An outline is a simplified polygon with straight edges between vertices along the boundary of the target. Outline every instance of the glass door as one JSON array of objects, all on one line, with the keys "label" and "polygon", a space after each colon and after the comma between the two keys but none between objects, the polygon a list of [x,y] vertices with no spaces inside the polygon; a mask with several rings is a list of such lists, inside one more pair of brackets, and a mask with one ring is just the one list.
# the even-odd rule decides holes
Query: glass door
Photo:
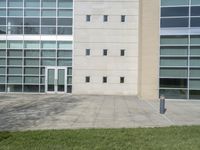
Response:
[{"label": "glass door", "polygon": [[66,93],[66,86],[67,88],[66,83],[67,83],[66,80],[67,69],[63,67],[47,67],[46,70],[46,93]]}]

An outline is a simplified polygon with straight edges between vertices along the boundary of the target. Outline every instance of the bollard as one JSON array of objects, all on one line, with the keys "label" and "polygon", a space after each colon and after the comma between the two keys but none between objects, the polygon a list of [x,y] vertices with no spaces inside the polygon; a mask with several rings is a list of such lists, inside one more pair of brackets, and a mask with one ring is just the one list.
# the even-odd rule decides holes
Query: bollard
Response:
[{"label": "bollard", "polygon": [[166,109],[165,108],[165,97],[164,96],[160,96],[160,114],[164,114]]}]

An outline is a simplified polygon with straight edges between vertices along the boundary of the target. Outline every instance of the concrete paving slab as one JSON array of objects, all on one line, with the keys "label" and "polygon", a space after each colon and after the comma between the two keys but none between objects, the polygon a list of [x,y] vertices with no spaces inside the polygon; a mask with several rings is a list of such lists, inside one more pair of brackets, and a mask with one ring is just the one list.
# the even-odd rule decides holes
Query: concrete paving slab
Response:
[{"label": "concrete paving slab", "polygon": [[50,129],[66,129],[89,128],[123,128],[146,127],[158,127],[176,125],[200,125],[200,101],[166,101],[167,111],[165,115],[159,115],[159,100],[151,101],[142,101],[133,96],[83,96],[61,95],[48,95],[44,94],[38,95],[25,95],[0,95],[0,131],[11,130],[27,130]]}]

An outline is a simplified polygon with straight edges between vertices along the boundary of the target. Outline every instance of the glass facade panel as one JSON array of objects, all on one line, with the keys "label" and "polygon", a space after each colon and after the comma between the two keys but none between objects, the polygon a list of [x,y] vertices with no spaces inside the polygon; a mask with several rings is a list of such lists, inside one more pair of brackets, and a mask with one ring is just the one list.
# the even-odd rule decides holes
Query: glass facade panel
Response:
[{"label": "glass facade panel", "polygon": [[29,49],[39,49],[40,47],[40,42],[38,41],[25,41],[24,44],[24,48]]},{"label": "glass facade panel", "polygon": [[8,65],[14,65],[12,66],[19,65],[21,66],[22,64],[22,59],[20,58],[9,58],[8,61]]},{"label": "glass facade panel", "polygon": [[162,28],[177,27],[189,27],[189,18],[162,18],[161,21],[161,26]]},{"label": "glass facade panel", "polygon": [[195,56],[196,55],[200,55],[200,47],[191,47],[190,50],[190,54]]},{"label": "glass facade panel", "polygon": [[6,9],[0,9],[0,16],[6,16]]},{"label": "glass facade panel", "polygon": [[198,0],[191,0],[191,4],[194,5],[200,5],[200,1]]},{"label": "glass facade panel", "polygon": [[11,74],[16,74],[14,75],[18,74],[22,74],[22,68],[10,67],[8,68],[8,72],[6,73]]},{"label": "glass facade panel", "polygon": [[200,67],[199,69],[197,68],[191,68],[190,71],[190,77],[199,78],[200,78]]},{"label": "glass facade panel", "polygon": [[56,27],[42,27],[41,30],[41,34],[46,34],[55,35],[56,33]]},{"label": "glass facade panel", "polygon": [[24,77],[24,83],[27,84],[31,84],[32,83],[33,84],[38,83],[39,85],[39,77],[31,77],[33,76],[27,77],[28,76]]},{"label": "glass facade panel", "polygon": [[[5,92],[5,85],[0,84],[0,92]],[[1,78],[1,77],[0,76],[0,78]]]},{"label": "glass facade panel", "polygon": [[72,42],[58,42],[58,47],[59,49],[63,49],[72,50]]},{"label": "glass facade panel", "polygon": [[37,92],[35,93],[39,92],[39,86],[37,85],[24,85],[24,92],[29,92],[34,93]]},{"label": "glass facade panel", "polygon": [[165,78],[169,77],[173,77],[177,78],[177,77],[181,78],[185,77],[183,78],[187,78],[188,74],[188,72],[187,68],[178,69],[176,68],[161,68],[160,71],[160,77]]},{"label": "glass facade panel", "polygon": [[42,16],[52,17],[56,17],[56,10],[42,10]]},{"label": "glass facade panel", "polygon": [[198,58],[199,57],[195,58],[191,58],[190,61],[190,66],[195,67],[196,67],[200,66],[200,57]]},{"label": "glass facade panel", "polygon": [[200,80],[190,80],[189,84],[190,82],[190,89],[200,89]]},{"label": "glass facade panel", "polygon": [[8,48],[15,49],[22,49],[23,47],[23,42],[21,41],[8,41]]},{"label": "glass facade panel", "polygon": [[5,56],[6,56],[6,50],[4,50],[0,49],[0,57]]},{"label": "glass facade panel", "polygon": [[20,83],[18,84],[22,83],[22,77],[20,76],[8,76],[8,83],[16,83],[14,84]]},{"label": "glass facade panel", "polygon": [[40,0],[24,0],[24,3],[25,7],[35,7],[33,8],[37,7],[40,7]]},{"label": "glass facade panel", "polygon": [[56,42],[54,41],[42,41],[42,43],[41,48],[46,49],[56,49],[57,45],[56,47]]},{"label": "glass facade panel", "polygon": [[40,19],[38,18],[25,18],[24,21],[24,25],[27,26],[39,26],[40,24]]},{"label": "glass facade panel", "polygon": [[8,50],[7,52],[7,56],[12,57],[22,57],[23,56],[22,51],[23,50]]},{"label": "glass facade panel", "polygon": [[26,50],[25,53],[25,57],[39,57],[40,55],[39,51],[37,50]]},{"label": "glass facade panel", "polygon": [[161,12],[161,16],[163,17],[178,16],[189,16],[189,7],[165,7],[167,8],[162,8]]},{"label": "glass facade panel", "polygon": [[168,99],[187,99],[187,90],[179,89],[178,90],[174,89],[161,89],[160,91],[160,95],[166,95],[164,96]]},{"label": "glass facade panel", "polygon": [[58,20],[58,25],[61,26],[72,26],[72,19],[70,18],[61,18],[59,19]]},{"label": "glass facade panel", "polygon": [[40,9],[28,9],[26,10],[25,10],[24,14],[27,18],[29,16],[32,17],[39,17],[40,15]]},{"label": "glass facade panel", "polygon": [[38,27],[25,27],[24,30],[24,34],[40,34],[40,28]]},{"label": "glass facade panel", "polygon": [[4,84],[6,80],[5,76],[2,76],[1,74],[0,79],[0,83],[3,84]]},{"label": "glass facade panel", "polygon": [[56,51],[52,50],[42,50],[42,57],[56,57]]},{"label": "glass facade panel", "polygon": [[10,25],[23,25],[23,18],[7,18],[7,24]]},{"label": "glass facade panel", "polygon": [[189,97],[190,95],[190,99],[200,100],[200,90],[190,90],[190,94]]},{"label": "glass facade panel", "polygon": [[163,55],[173,55],[171,56],[176,55],[188,55],[188,47],[161,47],[160,50],[160,54]]},{"label": "glass facade panel", "polygon": [[5,67],[0,67],[0,73],[1,75],[6,73],[6,71]]},{"label": "glass facade panel", "polygon": [[67,51],[59,50],[58,53],[58,57],[72,57],[72,51]]},{"label": "glass facade panel", "polygon": [[161,39],[160,44],[163,45],[182,45],[180,46],[184,45],[187,45],[189,41],[188,42],[188,37],[186,36],[164,36],[166,37],[161,37]]},{"label": "glass facade panel", "polygon": [[61,8],[72,8],[73,6],[73,0],[58,0],[58,7]]},{"label": "glass facade panel", "polygon": [[4,49],[7,48],[6,43],[6,41],[0,41],[0,49]]},{"label": "glass facade panel", "polygon": [[42,7],[43,7],[47,8],[56,7],[56,0],[42,0]]},{"label": "glass facade panel", "polygon": [[32,59],[27,59],[29,58],[25,59],[24,64],[26,66],[39,66],[39,59],[34,59],[36,58]]},{"label": "glass facade panel", "polygon": [[58,62],[58,66],[72,66],[72,60],[70,59],[59,59]]},{"label": "glass facade panel", "polygon": [[185,68],[188,64],[188,62],[187,58],[161,58],[160,65],[161,66],[185,66]]},{"label": "glass facade panel", "polygon": [[6,0],[0,0],[0,7],[6,7]]},{"label": "glass facade panel", "polygon": [[190,44],[193,45],[200,45],[200,36],[196,35],[198,36],[191,36],[190,40]]},{"label": "glass facade panel", "polygon": [[23,16],[23,10],[21,9],[8,9],[8,16]]},{"label": "glass facade panel", "polygon": [[181,5],[189,5],[189,0],[161,0],[161,6],[168,6]]},{"label": "glass facade panel", "polygon": [[23,0],[7,0],[8,2],[8,7],[23,7]]},{"label": "glass facade panel", "polygon": [[60,9],[62,10],[58,10],[58,16],[61,17],[72,17],[73,15],[72,10],[64,10]]},{"label": "glass facade panel", "polygon": [[6,59],[2,58],[0,58],[0,65],[6,65]]},{"label": "glass facade panel", "polygon": [[8,26],[7,33],[10,34],[23,34],[23,28],[20,26]]},{"label": "glass facade panel", "polygon": [[58,27],[57,30],[58,33],[56,34],[61,35],[72,35],[72,28],[70,27]]},{"label": "glass facade panel", "polygon": [[6,34],[7,33],[6,30],[6,26],[0,26],[0,34]]},{"label": "glass facade panel", "polygon": [[26,68],[25,67],[24,72],[27,76],[27,74],[32,75],[39,75],[39,68],[35,68],[31,67],[32,68]]},{"label": "glass facade panel", "polygon": [[22,92],[22,85],[8,85],[8,92]]},{"label": "glass facade panel", "polygon": [[46,66],[56,66],[56,60],[54,59],[42,59],[41,64],[41,65]]},{"label": "glass facade panel", "polygon": [[160,87],[163,88],[187,88],[187,82],[188,84],[187,79],[160,79]]}]

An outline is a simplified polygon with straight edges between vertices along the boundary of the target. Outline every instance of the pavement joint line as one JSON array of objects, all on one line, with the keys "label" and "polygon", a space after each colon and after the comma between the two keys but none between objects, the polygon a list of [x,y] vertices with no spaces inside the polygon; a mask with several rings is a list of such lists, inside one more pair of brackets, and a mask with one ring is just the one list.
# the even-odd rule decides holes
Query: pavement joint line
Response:
[{"label": "pavement joint line", "polygon": [[[171,123],[173,125],[175,125],[175,122],[174,122],[170,119],[164,114],[165,115],[161,115],[161,116]],[[151,106],[155,111],[158,111],[152,104],[147,101],[144,101]]]}]

